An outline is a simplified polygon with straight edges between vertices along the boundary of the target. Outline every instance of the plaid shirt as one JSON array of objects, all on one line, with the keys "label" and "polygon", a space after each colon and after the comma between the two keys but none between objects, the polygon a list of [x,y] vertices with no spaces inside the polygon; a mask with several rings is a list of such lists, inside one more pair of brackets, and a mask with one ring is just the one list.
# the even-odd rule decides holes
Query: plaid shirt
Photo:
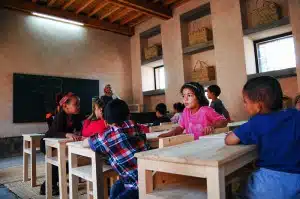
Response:
[{"label": "plaid shirt", "polygon": [[98,152],[105,154],[108,156],[110,164],[113,168],[121,177],[124,183],[126,189],[138,189],[138,180],[137,165],[137,161],[134,155],[137,152],[144,151],[148,149],[146,142],[146,136],[139,126],[134,125],[132,121],[126,121],[120,126],[109,126],[103,134],[96,134],[89,138],[89,143],[92,150]]}]

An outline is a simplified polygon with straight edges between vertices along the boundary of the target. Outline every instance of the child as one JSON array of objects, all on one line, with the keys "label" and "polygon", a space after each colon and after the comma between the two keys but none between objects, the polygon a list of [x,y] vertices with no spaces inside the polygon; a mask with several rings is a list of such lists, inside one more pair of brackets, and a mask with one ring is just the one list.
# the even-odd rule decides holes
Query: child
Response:
[{"label": "child", "polygon": [[103,118],[103,113],[104,103],[100,98],[96,98],[95,101],[93,109],[93,113],[84,121],[82,132],[82,136],[85,137],[89,137],[95,134],[96,133],[102,134],[104,131],[106,127],[106,124]]},{"label": "child", "polygon": [[126,199],[138,199],[138,184],[137,161],[134,155],[137,152],[143,151],[147,150],[146,140],[146,136],[144,132],[142,132],[139,126],[134,125],[132,121],[128,120],[129,116],[129,110],[128,106],[123,100],[115,99],[108,103],[105,108],[105,119],[109,125],[106,131],[102,134],[98,134],[84,140],[83,145],[86,146],[90,146],[92,150],[101,153],[105,154],[109,157],[109,162],[113,168],[121,177],[113,186],[111,190],[110,199]]},{"label": "child", "polygon": [[163,103],[159,103],[156,107],[156,115],[157,119],[153,122],[152,126],[158,126],[162,123],[167,122],[171,122],[170,118],[167,115],[166,117],[167,111],[167,106]]},{"label": "child", "polygon": [[221,93],[221,90],[219,86],[215,85],[210,85],[207,90],[207,94],[208,98],[212,100],[210,107],[211,107],[218,113],[224,116],[229,121],[230,121],[230,117],[228,112],[226,108],[224,106],[221,100],[218,98]]},{"label": "child", "polygon": [[[55,117],[50,129],[46,132],[45,137],[48,138],[69,138],[77,141],[81,140],[81,136],[75,134],[75,131],[79,133],[76,134],[80,134],[81,128],[82,126],[80,121],[73,118],[75,115],[79,114],[80,108],[80,101],[78,97],[72,93],[68,93],[61,99],[59,103],[60,107],[60,111],[58,113]],[[55,165],[52,168],[52,177],[53,195],[59,195],[59,189],[57,185],[59,179],[58,176],[58,169]],[[45,195],[45,181],[41,186],[40,193],[41,195]],[[41,150],[45,155],[45,142],[41,141]]]},{"label": "child", "polygon": [[294,100],[295,106],[295,108],[298,110],[300,110],[300,95],[299,95],[295,97],[295,102]]},{"label": "child", "polygon": [[182,103],[178,102],[177,104],[176,102],[173,106],[173,107],[175,114],[171,119],[172,122],[174,123],[178,123],[183,111],[185,107]]},{"label": "child", "polygon": [[250,175],[246,189],[244,193],[246,198],[253,199],[292,199],[300,198],[300,157],[299,153],[300,149],[300,113],[294,109],[288,109],[282,110],[283,104],[282,102],[283,94],[279,83],[274,77],[263,76],[249,80],[245,85],[243,89],[243,96],[245,108],[252,118],[246,123],[228,134],[225,140],[226,145],[247,144],[256,144],[258,148],[258,160],[257,165],[259,169]]},{"label": "child", "polygon": [[176,128],[168,133],[162,134],[158,137],[167,137],[182,134],[185,129],[187,134],[193,134],[195,140],[202,136],[213,133],[214,128],[219,128],[226,127],[228,122],[225,117],[215,112],[212,108],[208,106],[209,103],[205,95],[204,87],[198,83],[194,82],[190,82],[183,85],[180,91],[183,97],[183,102],[185,106],[182,116],[179,121],[179,127]]}]

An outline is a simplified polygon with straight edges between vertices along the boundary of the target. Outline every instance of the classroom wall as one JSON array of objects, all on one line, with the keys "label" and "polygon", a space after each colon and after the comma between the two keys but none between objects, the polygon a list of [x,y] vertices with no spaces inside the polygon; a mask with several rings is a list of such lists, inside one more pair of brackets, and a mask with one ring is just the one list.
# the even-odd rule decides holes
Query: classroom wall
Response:
[{"label": "classroom wall", "polygon": [[[1,65],[0,72],[0,84],[2,88],[1,92],[0,103],[1,114],[0,115],[0,137],[4,137],[19,136],[24,133],[46,132],[46,123],[16,124],[12,124],[12,100],[13,92],[12,77],[13,73],[23,73],[45,75],[70,77],[90,79],[95,79],[100,81],[100,94],[103,95],[103,89],[105,84],[110,83],[117,94],[123,99],[130,103],[132,102],[132,81],[131,77],[130,46],[130,38],[128,37],[104,31],[61,23],[28,15],[24,13],[4,9],[0,9],[0,61]],[[18,100],[22,103],[22,99]]]},{"label": "classroom wall", "polygon": [[[244,84],[247,80],[247,74],[251,74],[255,72],[255,63],[253,51],[254,51],[252,40],[253,38],[244,37],[242,33],[242,25],[240,5],[240,0],[231,0],[227,1],[213,0],[191,0],[174,10],[172,19],[165,21],[154,19],[145,22],[136,27],[136,33],[131,39],[132,54],[137,55],[131,58],[132,66],[132,76],[140,75],[140,57],[139,53],[132,51],[139,49],[140,45],[139,34],[157,25],[161,25],[162,31],[161,36],[164,54],[163,58],[166,69],[166,89],[165,99],[169,109],[171,108],[173,103],[181,100],[179,90],[182,84],[186,81],[191,81],[191,74],[194,66],[197,60],[207,61],[209,65],[216,65],[217,82],[223,91],[220,97],[228,108],[231,114],[233,120],[239,120],[247,118],[247,114],[243,110],[241,91]],[[185,39],[181,37],[180,20],[180,15],[201,5],[211,1],[212,12],[211,21],[202,19],[201,23],[205,23],[209,27],[213,27],[215,49],[190,56],[182,56],[182,46]],[[299,4],[297,0],[288,0],[294,4],[291,21],[296,42],[298,77],[300,74],[300,29]],[[297,85],[297,77],[291,77],[289,78],[283,78],[279,79],[281,85],[285,94],[293,98],[299,88]],[[137,77],[133,86],[136,86],[133,95],[135,103],[150,103],[142,97],[141,88],[137,87],[143,81]],[[288,2],[284,0],[274,0],[283,7],[283,16],[289,16]],[[256,0],[242,0],[246,2],[248,12],[256,8]],[[278,34],[283,31],[287,32],[291,30],[291,26],[282,27],[277,30]],[[193,29],[193,22],[188,27]],[[261,6],[261,0],[257,3]],[[251,20],[249,24],[251,28]],[[259,34],[254,36],[260,36]]]},{"label": "classroom wall", "polygon": [[[150,112],[155,112],[155,108],[157,104],[161,103],[165,103],[166,102],[165,97],[165,95],[159,95],[155,96],[144,96],[144,101],[145,107],[145,111]],[[172,111],[170,108],[168,111]]]}]

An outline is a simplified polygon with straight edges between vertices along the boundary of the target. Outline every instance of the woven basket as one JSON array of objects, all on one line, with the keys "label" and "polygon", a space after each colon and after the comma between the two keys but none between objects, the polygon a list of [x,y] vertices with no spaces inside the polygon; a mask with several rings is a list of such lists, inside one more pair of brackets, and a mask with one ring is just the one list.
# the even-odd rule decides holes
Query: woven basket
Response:
[{"label": "woven basket", "polygon": [[193,29],[189,34],[188,36],[189,40],[189,45],[193,45],[201,43],[207,43],[207,42],[212,40],[213,39],[213,35],[211,30],[205,27],[199,28],[196,27],[196,23],[193,24]]},{"label": "woven basket", "polygon": [[281,9],[279,5],[273,2],[264,0],[262,6],[259,6],[259,0],[256,1],[256,6],[257,8],[253,10],[252,15],[252,23],[253,27],[254,27],[265,24],[269,24],[280,19],[281,17]]},{"label": "woven basket", "polygon": [[195,65],[193,69],[192,77],[192,81],[195,82],[208,81],[215,80],[216,76],[215,72],[215,68],[214,66],[210,66],[205,62],[198,60]]},{"label": "woven basket", "polygon": [[162,55],[162,46],[159,44],[155,44],[155,45],[145,48],[144,49],[144,55],[146,60],[153,59],[151,58],[157,57],[161,55]]}]

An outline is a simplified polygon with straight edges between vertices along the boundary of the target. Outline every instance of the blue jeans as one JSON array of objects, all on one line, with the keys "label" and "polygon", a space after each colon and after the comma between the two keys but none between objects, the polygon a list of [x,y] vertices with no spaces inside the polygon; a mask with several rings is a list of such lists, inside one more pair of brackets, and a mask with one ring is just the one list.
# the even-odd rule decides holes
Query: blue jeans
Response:
[{"label": "blue jeans", "polygon": [[138,194],[138,190],[130,189],[125,189],[124,184],[122,181],[123,180],[118,180],[112,187],[110,193],[110,199],[137,199],[139,198]]},{"label": "blue jeans", "polygon": [[250,199],[300,199],[300,174],[295,174],[277,171],[272,170],[263,168],[261,168],[251,174],[248,180],[248,182],[241,196],[237,198]]}]

